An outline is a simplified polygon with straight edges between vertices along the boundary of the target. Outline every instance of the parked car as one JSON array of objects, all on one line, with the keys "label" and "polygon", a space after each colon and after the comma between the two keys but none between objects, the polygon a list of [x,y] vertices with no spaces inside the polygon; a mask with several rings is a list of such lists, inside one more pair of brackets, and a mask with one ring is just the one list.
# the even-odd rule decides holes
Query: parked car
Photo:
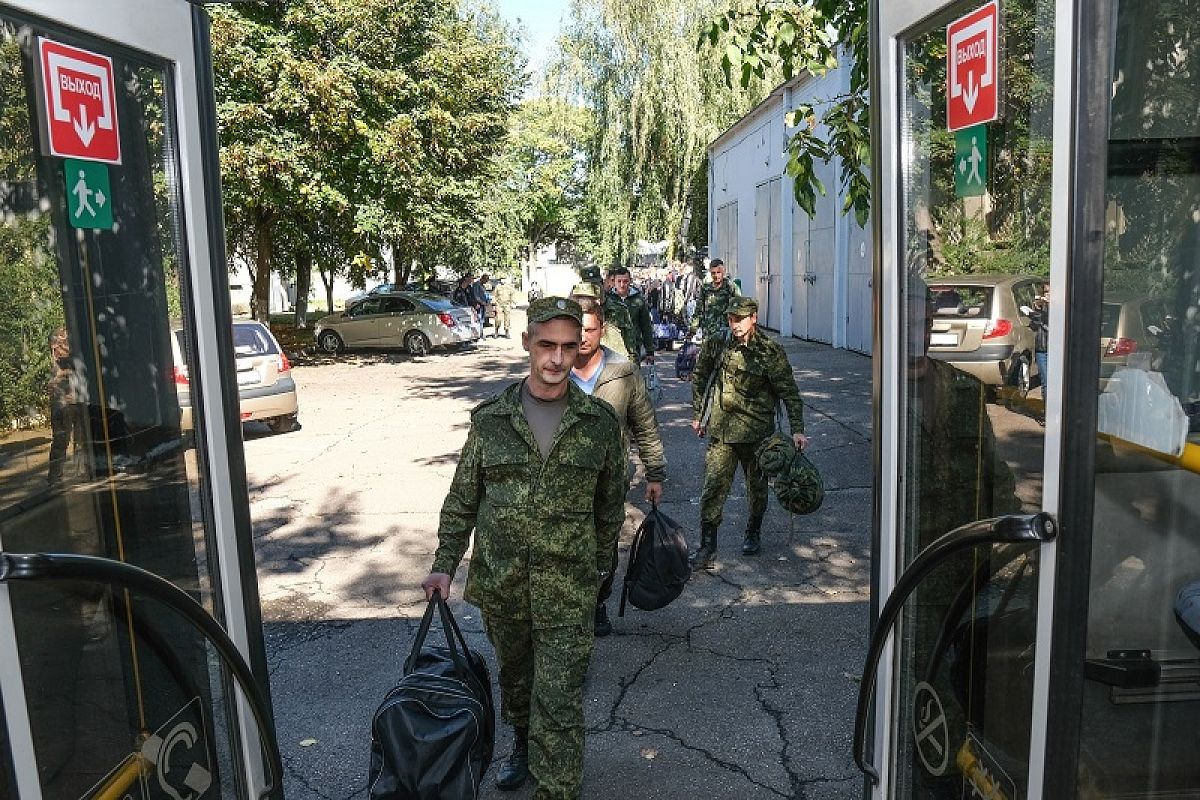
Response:
[{"label": "parked car", "polygon": [[[241,422],[264,421],[276,433],[288,432],[297,428],[298,402],[295,384],[291,376],[291,363],[268,328],[261,322],[250,320],[237,320],[232,327]],[[187,347],[183,330],[179,328],[173,331],[174,380],[181,409],[183,430],[190,430],[193,426],[188,360],[183,357]]]},{"label": "parked car", "polygon": [[402,348],[414,355],[425,355],[435,347],[458,346],[476,341],[481,335],[475,323],[472,309],[454,306],[446,297],[426,292],[390,292],[369,296],[350,306],[342,313],[329,315],[317,321],[315,331],[317,346],[330,355],[354,348]]},{"label": "parked car", "polygon": [[1025,389],[1037,374],[1033,354],[1035,337],[1028,318],[1021,310],[1022,306],[1031,307],[1045,280],[1041,277],[985,274],[949,277],[929,284],[933,305],[933,319],[928,355],[973,375],[989,386],[1002,386],[1015,359],[1021,359],[1018,373]]},{"label": "parked car", "polygon": [[1159,337],[1164,335],[1169,328],[1165,304],[1161,300],[1148,297],[1116,294],[1106,294],[1102,305],[1100,349],[1102,387],[1117,369],[1129,365],[1131,360],[1144,359],[1146,368],[1159,369],[1161,357]]}]

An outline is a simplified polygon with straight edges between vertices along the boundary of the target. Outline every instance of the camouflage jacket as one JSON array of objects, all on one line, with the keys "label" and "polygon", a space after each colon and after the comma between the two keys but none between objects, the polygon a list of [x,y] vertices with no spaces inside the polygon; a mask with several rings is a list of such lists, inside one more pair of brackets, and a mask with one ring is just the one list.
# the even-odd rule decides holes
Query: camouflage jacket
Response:
[{"label": "camouflage jacket", "polygon": [[611,408],[587,396],[572,384],[568,387],[569,401],[547,459],[543,460],[520,405],[521,381],[473,410],[471,426],[451,487],[442,507],[433,571],[454,574],[474,531],[474,547],[464,598],[488,614],[505,619],[530,620],[538,628],[580,625],[590,630],[602,570],[609,570],[612,551],[624,520],[626,454],[621,449],[621,429]]},{"label": "camouflage jacket", "polygon": [[606,402],[613,407],[621,426],[625,442],[633,441],[637,446],[640,458],[645,468],[646,481],[661,481],[665,479],[666,462],[654,406],[648,393],[640,368],[626,357],[609,350],[605,355],[605,363],[597,380],[592,396]]},{"label": "camouflage jacket", "polygon": [[614,291],[609,291],[606,295],[604,301],[605,316],[619,327],[625,342],[627,352],[631,358],[639,359],[643,356],[654,352],[655,338],[648,305],[645,297],[641,292],[631,288],[629,295],[623,298]]},{"label": "camouflage jacket", "polygon": [[507,283],[503,283],[496,285],[493,291],[493,299],[498,307],[507,308],[512,308],[515,301],[515,291],[513,287]]},{"label": "camouflage jacket", "polygon": [[726,308],[732,299],[740,295],[736,285],[727,277],[718,289],[710,283],[704,284],[701,288],[691,325],[693,329],[700,328],[705,338],[718,336],[722,331],[728,329]]},{"label": "camouflage jacket", "polygon": [[726,336],[706,338],[701,346],[692,379],[694,419],[702,421],[706,408],[706,398],[712,409],[707,424],[707,434],[714,439],[731,443],[757,443],[774,433],[776,404],[783,403],[792,433],[803,432],[803,403],[796,384],[792,368],[781,346],[757,328],[747,343],[741,344]]}]

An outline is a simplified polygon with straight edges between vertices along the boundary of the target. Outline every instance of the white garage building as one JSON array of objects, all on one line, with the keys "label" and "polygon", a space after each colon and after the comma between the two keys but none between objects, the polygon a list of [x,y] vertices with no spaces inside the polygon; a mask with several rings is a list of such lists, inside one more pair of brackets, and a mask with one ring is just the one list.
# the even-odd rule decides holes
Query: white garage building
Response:
[{"label": "white garage building", "polygon": [[709,254],[723,259],[733,276],[739,278],[744,293],[759,299],[759,323],[780,333],[866,353],[871,350],[871,232],[840,212],[845,198],[840,185],[840,161],[836,158],[816,168],[828,194],[817,198],[816,212],[811,218],[795,203],[791,178],[786,175],[786,114],[798,104],[811,103],[819,116],[832,100],[849,92],[849,65],[819,77],[804,74],[786,83],[709,145]]}]

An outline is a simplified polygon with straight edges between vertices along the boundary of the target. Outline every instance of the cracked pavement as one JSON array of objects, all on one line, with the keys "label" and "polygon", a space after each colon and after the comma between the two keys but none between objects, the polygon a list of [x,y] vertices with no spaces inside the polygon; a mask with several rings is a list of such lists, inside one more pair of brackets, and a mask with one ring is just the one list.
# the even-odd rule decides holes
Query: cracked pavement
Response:
[{"label": "cracked pavement", "polygon": [[[747,501],[739,476],[726,507],[715,571],[697,575],[680,598],[664,610],[616,615],[620,583],[610,604],[615,633],[598,641],[585,692],[587,735],[584,799],[622,796],[696,800],[776,798],[858,800],[863,783],[850,758],[853,711],[868,632],[871,481],[870,358],[799,340],[784,340],[806,402],[810,454],[827,479],[826,503],[813,515],[792,518],[772,503],[764,526],[763,553],[750,559],[739,554]],[[396,680],[425,604],[417,586],[427,572],[436,543],[437,514],[465,438],[470,408],[521,375],[525,366],[518,340],[486,340],[469,351],[415,359],[393,352],[300,360],[293,372],[299,389],[302,431],[276,436],[248,428],[246,453],[270,677],[289,800],[365,798],[372,711]],[[665,391],[657,409],[669,463],[663,509],[697,538],[704,443],[689,430],[691,385],[675,380],[672,352],[658,360]],[[469,567],[465,562],[455,581],[454,609],[469,641],[495,665],[476,610],[457,597]],[[642,518],[640,478],[632,490],[622,539],[620,577],[631,536]],[[528,789],[506,794],[494,790],[488,772],[480,798],[528,798]],[[496,757],[508,754],[510,733],[500,724]]]}]

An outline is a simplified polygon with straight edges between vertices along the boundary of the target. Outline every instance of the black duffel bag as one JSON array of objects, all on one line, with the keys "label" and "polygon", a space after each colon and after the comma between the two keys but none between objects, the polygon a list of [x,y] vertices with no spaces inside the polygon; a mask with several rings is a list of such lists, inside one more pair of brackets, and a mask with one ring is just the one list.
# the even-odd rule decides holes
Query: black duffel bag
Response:
[{"label": "black duffel bag", "polygon": [[663,608],[680,595],[691,575],[691,569],[688,563],[687,540],[683,529],[671,518],[658,510],[656,503],[645,518],[634,536],[624,578],[619,613],[623,617],[627,601],[639,609],[649,611]]},{"label": "black duffel bag", "polygon": [[[369,800],[460,800],[477,796],[481,780],[492,759],[495,737],[495,715],[490,678],[486,663],[478,653],[470,650],[445,601],[436,591],[424,614],[399,684],[389,691],[373,716],[369,782]],[[440,614],[448,647],[425,645],[436,607]]]}]

